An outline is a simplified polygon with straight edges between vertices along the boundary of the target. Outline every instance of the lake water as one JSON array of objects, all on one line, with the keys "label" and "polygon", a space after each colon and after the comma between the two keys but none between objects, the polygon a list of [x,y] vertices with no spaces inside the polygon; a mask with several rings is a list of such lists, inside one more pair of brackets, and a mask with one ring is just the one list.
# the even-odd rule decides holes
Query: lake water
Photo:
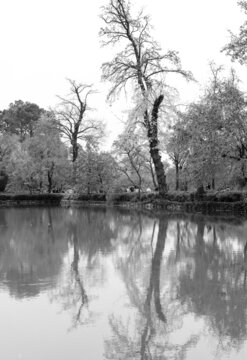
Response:
[{"label": "lake water", "polygon": [[159,360],[163,359],[192,360],[228,359],[243,360],[247,358],[247,221],[198,217],[155,216],[151,217],[133,212],[112,209],[18,208],[0,209],[0,360],[7,360],[129,360]]}]

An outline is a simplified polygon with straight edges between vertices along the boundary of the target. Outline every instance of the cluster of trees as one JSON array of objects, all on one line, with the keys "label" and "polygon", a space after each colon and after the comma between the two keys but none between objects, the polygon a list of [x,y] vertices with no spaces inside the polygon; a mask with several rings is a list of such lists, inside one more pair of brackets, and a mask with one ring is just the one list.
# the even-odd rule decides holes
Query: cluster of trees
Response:
[{"label": "cluster of trees", "polygon": [[[72,96],[78,96],[77,101],[71,97],[62,100],[54,111],[41,109],[38,105],[18,100],[0,113],[0,180],[1,190],[18,191],[28,190],[32,192],[37,191],[61,191],[70,188],[75,188],[81,192],[91,193],[96,192],[106,193],[115,188],[119,189],[130,186],[142,188],[144,186],[157,186],[153,167],[150,156],[141,139],[133,132],[121,134],[114,143],[113,150],[109,152],[100,150],[100,142],[104,135],[104,124],[86,117],[83,112],[88,111],[86,101],[79,91],[86,89],[80,84],[70,81]],[[85,107],[82,111],[78,106]]]},{"label": "cluster of trees", "polygon": [[0,164],[1,168],[2,184],[2,192],[6,186],[15,191],[26,189],[32,191],[36,189],[42,190],[46,184],[48,192],[55,186],[61,186],[63,180],[59,174],[65,172],[68,166],[67,157],[67,149],[61,140],[61,138],[55,126],[53,113],[40,108],[38,105],[18,100],[11,104],[8,109],[4,110],[0,113],[0,135],[1,139],[0,148],[1,160]]},{"label": "cluster of trees", "polygon": [[184,112],[178,114],[178,120],[172,129],[167,146],[168,154],[174,165],[176,184],[176,189],[186,189],[190,186],[198,187],[203,185],[210,189],[230,187],[238,187],[243,188],[247,183],[246,165],[247,135],[247,106],[245,95],[239,88],[239,82],[234,71],[231,71],[229,76],[225,77],[221,76],[222,69],[211,64],[211,69],[212,77],[203,95],[199,101],[190,104]]},{"label": "cluster of trees", "polygon": [[[228,76],[224,76],[222,67],[211,64],[211,77],[203,94],[199,100],[188,105],[185,111],[181,111],[174,103],[174,90],[169,85],[169,76],[181,76],[187,80],[193,80],[192,73],[183,69],[177,51],[172,50],[162,53],[159,45],[151,36],[150,18],[141,11],[134,15],[129,0],[109,0],[108,5],[102,7],[100,36],[104,46],[117,45],[121,49],[112,59],[102,65],[102,79],[113,83],[108,95],[110,102],[123,91],[132,94],[133,109],[129,115],[125,128],[114,143],[111,152],[100,152],[100,144],[104,136],[104,124],[93,117],[87,100],[94,92],[92,86],[69,80],[70,94],[65,97],[59,97],[59,103],[56,109],[47,111],[32,103],[20,101],[10,104],[9,108],[0,112],[0,190],[7,188],[15,191],[24,189],[35,190],[59,191],[67,187],[74,187],[83,192],[107,192],[111,189],[121,189],[131,186],[140,190],[147,188],[156,189],[163,195],[168,189],[185,190],[204,186],[208,188],[243,187],[247,184],[246,163],[247,156],[246,95],[240,90],[238,78],[232,69]],[[246,61],[246,23],[240,29],[240,35],[231,35],[231,42],[222,50],[243,65]],[[240,1],[240,5],[247,13],[247,1]]]},{"label": "cluster of trees", "polygon": [[[106,191],[112,179],[110,175],[113,160],[110,154],[99,151],[97,145],[99,134],[102,130],[101,124],[88,120],[84,120],[77,106],[82,103],[82,107],[86,108],[86,101],[82,102],[80,94],[78,90],[78,103],[73,103],[71,99],[61,102],[56,110],[50,111],[42,109],[37,105],[28,102],[18,101],[10,105],[8,109],[4,110],[0,113],[0,179],[1,191],[5,191],[6,186],[9,191],[24,191],[22,190],[56,192],[75,186],[89,192],[96,191]],[[72,91],[76,91],[83,87],[70,81]],[[79,139],[83,140],[81,145]]]}]

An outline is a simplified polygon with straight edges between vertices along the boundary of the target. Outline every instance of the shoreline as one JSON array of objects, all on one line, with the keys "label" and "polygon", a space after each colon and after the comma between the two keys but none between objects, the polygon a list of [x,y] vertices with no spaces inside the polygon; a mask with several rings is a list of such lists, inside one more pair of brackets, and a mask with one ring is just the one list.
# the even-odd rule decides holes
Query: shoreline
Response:
[{"label": "shoreline", "polygon": [[62,199],[61,203],[60,205],[64,207],[90,207],[88,206],[118,207],[127,209],[140,210],[145,210],[155,212],[171,213],[190,214],[218,215],[222,214],[247,215],[247,203],[242,201],[236,202],[205,202],[201,201],[189,202],[179,202],[164,200],[158,200],[151,202],[130,202],[122,201],[124,202],[91,201],[68,199]]},{"label": "shoreline", "polygon": [[191,214],[214,215],[228,215],[243,216],[247,215],[247,202],[245,196],[235,198],[236,202],[232,196],[232,201],[224,201],[214,198],[210,194],[210,200],[208,200],[206,196],[199,198],[193,197],[193,201],[187,201],[183,198],[179,198],[180,201],[163,198],[157,196],[152,198],[144,198],[143,200],[131,199],[127,201],[124,199],[119,200],[117,199],[104,200],[88,199],[81,199],[63,194],[0,194],[0,208],[7,207],[41,206],[83,207],[103,207],[112,208],[116,207],[120,208],[138,210],[143,210],[157,213],[161,212],[171,214]]}]

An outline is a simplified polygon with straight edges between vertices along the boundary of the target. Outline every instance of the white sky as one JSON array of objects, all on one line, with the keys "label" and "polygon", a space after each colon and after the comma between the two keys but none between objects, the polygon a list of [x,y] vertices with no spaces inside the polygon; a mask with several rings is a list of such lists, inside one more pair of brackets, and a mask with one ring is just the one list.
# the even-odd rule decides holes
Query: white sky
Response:
[{"label": "white sky", "polygon": [[[99,17],[101,5],[105,4],[108,0],[1,0],[0,5],[0,42],[1,46],[0,69],[0,109],[8,108],[9,103],[19,99],[36,103],[40,106],[46,108],[53,106],[58,102],[56,95],[66,95],[68,91],[68,85],[65,79],[70,78],[85,83],[93,83],[100,93],[91,98],[94,108],[98,109],[97,117],[101,118],[108,124],[109,140],[113,139],[121,128],[119,119],[123,119],[126,115],[120,111],[126,106],[124,97],[117,103],[110,106],[105,102],[106,96],[106,85],[100,82],[101,71],[100,67],[102,62],[112,58],[115,49],[106,49],[101,47],[98,34],[101,24]],[[151,15],[154,32],[154,38],[159,41],[164,51],[169,48],[179,51],[183,67],[191,71],[200,84],[205,84],[208,77],[208,61],[213,60],[218,64],[223,64],[227,67],[234,66],[243,82],[242,87],[247,90],[247,68],[233,63],[220,50],[229,40],[228,28],[236,33],[246,17],[235,0],[133,0],[136,6],[145,8],[147,13]],[[177,85],[181,91],[181,100],[186,101],[195,98],[199,95],[199,85],[193,84],[187,86],[185,81],[176,81]]]}]

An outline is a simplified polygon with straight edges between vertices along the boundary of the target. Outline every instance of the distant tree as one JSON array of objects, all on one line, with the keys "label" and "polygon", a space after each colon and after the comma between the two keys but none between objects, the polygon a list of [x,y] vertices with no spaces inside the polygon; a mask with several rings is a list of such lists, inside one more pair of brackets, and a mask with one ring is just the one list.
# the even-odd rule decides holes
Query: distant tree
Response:
[{"label": "distant tree", "polygon": [[82,150],[78,158],[77,174],[76,175],[78,186],[80,191],[85,192],[89,194],[96,191],[98,182],[97,171],[96,173],[97,162],[98,144],[94,141],[92,137],[88,136],[86,140],[85,146]]},{"label": "distant tree", "polygon": [[117,164],[119,171],[123,173],[126,177],[131,185],[139,189],[139,196],[143,186],[144,182],[146,182],[148,176],[150,182],[150,174],[151,176],[149,158],[145,152],[145,147],[142,142],[140,142],[139,136],[131,129],[126,129],[123,133],[119,135],[117,140],[113,143],[114,154],[116,157]]},{"label": "distant tree", "polygon": [[54,125],[54,120],[52,116],[43,115],[35,125],[33,131],[33,135],[31,138],[27,139],[12,150],[8,168],[10,176],[10,186],[14,191],[28,188],[30,192],[39,190],[42,191],[46,188],[49,193],[55,188],[60,188],[68,180],[70,173],[69,169],[68,150],[60,138],[59,132]]},{"label": "distant tree", "polygon": [[11,171],[12,154],[20,148],[19,140],[18,136],[9,134],[8,133],[6,134],[0,134],[0,191],[4,191],[9,181],[10,177],[12,169]]},{"label": "distant tree", "polygon": [[191,182],[198,188],[209,183],[214,185],[215,177],[220,161],[222,162],[220,146],[220,128],[219,121],[220,119],[214,111],[214,107],[210,107],[207,103],[200,102],[190,105],[185,117],[187,124],[187,130],[189,138],[189,148],[188,146],[189,155],[187,159],[186,167],[191,177]]},{"label": "distant tree", "polygon": [[5,190],[8,182],[8,178],[9,178],[7,174],[4,170],[0,170],[0,192],[6,191]]},{"label": "distant tree", "polygon": [[60,188],[63,181],[60,177],[66,178],[66,169],[68,174],[68,170],[69,166],[68,159],[68,150],[65,145],[61,140],[60,135],[54,124],[55,120],[53,116],[43,116],[37,123],[34,129],[34,136],[30,140],[28,149],[32,160],[37,166],[37,170],[41,175],[42,182],[44,181],[47,185],[47,189],[49,193],[53,190],[55,185]]},{"label": "distant tree", "polygon": [[2,133],[16,134],[20,137],[20,141],[24,141],[27,136],[32,138],[34,126],[40,117],[45,111],[37,105],[33,103],[25,102],[19,100],[10,104],[8,109],[4,110],[0,113],[0,129]]},{"label": "distant tree", "polygon": [[93,93],[92,87],[93,86],[79,83],[73,80],[68,80],[70,87],[70,94],[65,98],[58,96],[61,101],[57,107],[55,114],[57,119],[57,123],[61,133],[67,141],[68,140],[72,148],[72,157],[73,169],[74,175],[73,175],[75,183],[75,179],[76,169],[75,163],[78,157],[79,143],[80,140],[85,140],[86,136],[93,136],[98,137],[102,136],[103,132],[103,124],[96,120],[91,118],[87,117],[87,113],[90,109],[88,105],[88,96]]},{"label": "distant tree", "polygon": [[247,150],[247,127],[246,123],[247,113],[246,103],[243,92],[240,91],[235,73],[231,71],[230,75],[226,77],[222,77],[222,68],[211,65],[211,78],[204,94],[199,101],[190,105],[185,113],[181,114],[183,123],[188,136],[188,145],[189,155],[186,162],[186,166],[193,178],[193,181],[197,186],[206,185],[214,189],[216,177],[220,183],[223,176],[225,179],[227,169],[229,168],[229,176],[232,168],[236,174],[238,167],[241,171],[242,183],[247,182],[246,168]]},{"label": "distant tree", "polygon": [[173,130],[166,146],[166,150],[170,159],[171,159],[175,168],[175,189],[178,190],[180,189],[180,173],[183,169],[186,163],[189,153],[189,143],[188,145],[189,139],[189,135],[182,123],[178,123],[173,126]]},{"label": "distant tree", "polygon": [[92,137],[88,137],[85,145],[81,151],[78,157],[77,176],[77,186],[80,191],[90,194],[93,192],[100,193],[107,193],[113,185],[116,178],[116,164],[114,159],[109,152],[100,152],[99,147],[97,141],[93,141]]},{"label": "distant tree", "polygon": [[247,104],[245,99],[245,95],[239,88],[239,81],[233,71],[229,77],[221,82],[221,93],[222,115],[222,151],[221,156],[228,162],[233,165],[234,173],[239,175],[238,186],[243,187],[247,185],[247,168],[246,164],[247,158],[247,125],[246,121],[247,117]]},{"label": "distant tree", "polygon": [[117,178],[117,165],[115,160],[112,155],[108,152],[100,152],[97,154],[96,161],[96,167],[95,172],[98,180],[97,191],[103,193],[107,193],[112,189]]},{"label": "distant tree", "polygon": [[11,160],[9,164],[10,181],[8,186],[11,191],[18,191],[27,189],[31,192],[39,187],[39,181],[40,177],[37,171],[37,163],[33,161],[28,150],[29,141],[27,140],[22,143],[18,142],[18,147],[14,148],[11,154]]},{"label": "distant tree", "polygon": [[146,131],[147,138],[149,143],[149,149],[154,165],[159,189],[160,193],[165,193],[167,190],[166,178],[159,148],[158,123],[159,112],[164,98],[165,87],[163,75],[169,73],[174,73],[179,74],[188,79],[191,77],[190,73],[182,70],[178,54],[174,51],[169,51],[162,56],[158,43],[153,40],[150,35],[150,20],[148,16],[144,15],[142,11],[134,18],[131,13],[131,7],[129,1],[121,0],[110,0],[108,5],[103,7],[101,18],[106,25],[100,30],[100,35],[104,38],[103,45],[114,45],[122,42],[126,44],[123,50],[116,55],[112,61],[104,63],[102,67],[103,73],[103,79],[113,82],[109,95],[111,97],[120,93],[121,90],[126,88],[127,84],[130,82],[135,85],[136,97],[141,99],[141,122]]}]

